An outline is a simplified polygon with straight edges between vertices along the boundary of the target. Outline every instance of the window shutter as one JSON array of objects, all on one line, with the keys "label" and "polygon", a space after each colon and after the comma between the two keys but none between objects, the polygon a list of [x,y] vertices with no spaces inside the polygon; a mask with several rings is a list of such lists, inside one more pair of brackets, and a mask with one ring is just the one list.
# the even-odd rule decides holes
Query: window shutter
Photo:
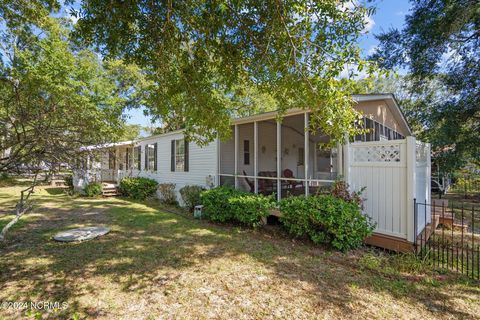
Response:
[{"label": "window shutter", "polygon": [[154,143],[154,171],[157,171],[157,143]]},{"label": "window shutter", "polygon": [[144,150],[144,157],[145,161],[144,166],[145,170],[146,170],[150,169],[148,167],[148,156],[149,150],[148,145],[145,145]]},{"label": "window shutter", "polygon": [[137,170],[141,170],[141,146],[138,146],[137,149]]},{"label": "window shutter", "polygon": [[171,140],[171,171],[174,172],[175,170],[175,140]]},{"label": "window shutter", "polygon": [[185,139],[184,142],[184,171],[187,172],[189,171],[189,143],[187,139]]}]

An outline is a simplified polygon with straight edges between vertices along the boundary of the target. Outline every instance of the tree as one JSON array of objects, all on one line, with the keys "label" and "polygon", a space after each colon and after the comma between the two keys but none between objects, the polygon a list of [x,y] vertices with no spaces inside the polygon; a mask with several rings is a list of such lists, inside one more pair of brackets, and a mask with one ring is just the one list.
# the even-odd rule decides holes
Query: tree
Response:
[{"label": "tree", "polygon": [[[145,69],[152,83],[147,104],[150,113],[166,124],[180,120],[188,136],[200,143],[211,141],[219,133],[223,138],[229,130],[229,119],[238,112],[249,113],[253,109],[251,93],[253,89],[260,95],[270,95],[273,105],[282,112],[292,107],[313,109],[311,123],[312,129],[320,128],[335,141],[343,140],[346,132],[353,134],[357,113],[353,110],[351,96],[354,89],[353,72],[365,70],[370,73],[375,69],[374,64],[362,60],[356,41],[366,27],[365,17],[373,10],[350,0],[308,1],[227,1],[153,1],[143,0],[132,2],[82,0],[80,9],[75,13],[79,19],[76,25],[77,33],[86,44],[95,45],[103,55],[133,61]],[[347,65],[355,66],[349,74],[349,79],[338,79]]]},{"label": "tree", "polygon": [[406,23],[402,31],[394,29],[377,36],[380,41],[379,50],[371,57],[387,68],[402,67],[408,69],[410,85],[408,89],[413,101],[412,109],[416,114],[423,130],[422,136],[432,143],[437,155],[435,160],[446,170],[453,170],[471,161],[480,162],[480,107],[478,102],[480,97],[480,2],[473,0],[425,0],[412,2],[411,14],[406,17]]},{"label": "tree", "polygon": [[[142,77],[137,68],[115,61],[101,62],[96,54],[88,50],[74,51],[69,42],[69,31],[60,25],[56,19],[48,18],[34,28],[18,26],[3,30],[1,40],[3,54],[0,67],[0,155],[0,174],[17,170],[20,166],[32,169],[37,174],[40,165],[46,165],[52,170],[56,169],[56,164],[63,163],[73,164],[83,156],[79,150],[83,146],[114,141],[124,131],[122,111],[128,107],[135,107],[142,102],[141,91],[136,86],[142,82]],[[30,208],[26,201],[35,187],[36,178],[32,186],[23,192],[17,208],[15,222]],[[1,234],[1,239],[12,224],[8,224]]]}]

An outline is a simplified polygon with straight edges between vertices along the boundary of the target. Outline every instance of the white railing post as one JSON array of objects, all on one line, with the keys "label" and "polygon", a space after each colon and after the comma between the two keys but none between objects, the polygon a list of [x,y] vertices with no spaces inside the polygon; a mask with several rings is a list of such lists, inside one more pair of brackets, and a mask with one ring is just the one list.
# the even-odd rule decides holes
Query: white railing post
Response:
[{"label": "white railing post", "polygon": [[277,133],[276,131],[277,139],[277,201],[280,202],[281,198],[281,182],[280,178],[281,174],[281,131],[282,127],[281,123],[278,119],[277,122]]},{"label": "white railing post", "polygon": [[337,179],[339,174],[342,175],[343,173],[343,145],[342,145],[339,143],[337,143]]},{"label": "white railing post", "polygon": [[238,187],[238,176],[237,178],[238,172],[238,151],[239,137],[239,133],[238,124],[235,124],[234,129],[235,138],[234,141],[234,154],[235,158],[234,163],[235,166],[234,171],[234,184],[236,190]]},{"label": "white railing post", "polygon": [[258,177],[257,179],[258,173],[258,123],[256,120],[254,123],[254,175],[254,190],[255,194],[258,194]]},{"label": "white railing post", "polygon": [[343,151],[344,155],[343,160],[344,160],[343,169],[343,175],[344,179],[347,184],[350,184],[350,179],[349,175],[350,169],[350,161],[351,163],[350,154],[350,144],[348,138],[348,136],[345,141],[345,145],[343,147]]},{"label": "white railing post", "polygon": [[407,183],[406,187],[407,203],[406,202],[407,240],[410,242],[415,242],[415,215],[414,200],[416,196],[416,139],[412,136],[408,136],[406,139],[406,172],[407,176],[406,179]]},{"label": "white railing post", "polygon": [[305,112],[304,117],[305,132],[304,137],[304,174],[305,192],[305,196],[308,196],[309,192],[309,183],[308,179],[309,163],[309,119],[308,112]]},{"label": "white railing post", "polygon": [[220,186],[221,160],[221,145],[219,135],[217,134],[216,142],[217,150],[217,157],[216,172],[217,170],[215,185],[216,187]]}]

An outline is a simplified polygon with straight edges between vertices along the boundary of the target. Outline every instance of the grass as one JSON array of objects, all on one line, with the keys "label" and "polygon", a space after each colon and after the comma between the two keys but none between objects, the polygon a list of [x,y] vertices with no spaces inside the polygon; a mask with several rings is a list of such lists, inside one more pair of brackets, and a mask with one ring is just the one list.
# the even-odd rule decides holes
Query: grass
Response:
[{"label": "grass", "polygon": [[[452,273],[439,274],[432,271],[423,263],[410,255],[393,255],[376,250],[365,248],[345,254],[315,246],[308,242],[292,240],[285,236],[282,230],[275,226],[255,231],[231,226],[221,226],[191,219],[187,215],[174,213],[155,202],[135,202],[117,198],[90,199],[65,195],[56,189],[42,188],[34,194],[36,208],[11,230],[6,243],[0,245],[0,301],[30,301],[67,302],[66,308],[51,310],[17,310],[10,308],[0,308],[0,318],[113,318],[140,319],[167,318],[256,318],[436,318],[476,318],[480,313],[480,289],[477,283]],[[106,225],[112,228],[112,233],[93,241],[67,244],[54,242],[50,238],[58,231],[87,225]],[[7,223],[20,187],[0,188],[0,227]]]}]

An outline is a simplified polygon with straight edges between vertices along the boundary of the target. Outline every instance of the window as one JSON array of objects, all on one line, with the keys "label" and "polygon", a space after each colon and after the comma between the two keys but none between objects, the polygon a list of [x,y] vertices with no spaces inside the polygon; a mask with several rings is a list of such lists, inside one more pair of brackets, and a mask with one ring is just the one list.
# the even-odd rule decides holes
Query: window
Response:
[{"label": "window", "polygon": [[140,146],[133,148],[133,156],[134,160],[133,165],[134,163],[134,169],[141,170],[141,146]]},{"label": "window", "polygon": [[299,166],[303,166],[304,164],[304,157],[305,155],[304,148],[300,147],[299,149],[298,147],[298,158],[297,165]]},{"label": "window", "polygon": [[183,172],[181,171],[188,172],[189,170],[189,151],[188,142],[184,139],[180,139],[176,140],[171,140],[171,171],[175,172],[176,171]]},{"label": "window", "polygon": [[125,169],[127,170],[131,169],[131,156],[132,158],[131,148],[127,147],[125,153]]},{"label": "window", "polygon": [[249,140],[244,140],[244,165],[250,165],[250,153]]},{"label": "window", "polygon": [[145,169],[151,171],[156,171],[157,169],[156,161],[157,147],[157,143],[153,143],[155,144],[150,144],[146,145],[145,152]]},{"label": "window", "polygon": [[365,125],[368,132],[366,132],[366,141],[374,141],[375,137],[375,128],[373,119],[365,118]]}]

